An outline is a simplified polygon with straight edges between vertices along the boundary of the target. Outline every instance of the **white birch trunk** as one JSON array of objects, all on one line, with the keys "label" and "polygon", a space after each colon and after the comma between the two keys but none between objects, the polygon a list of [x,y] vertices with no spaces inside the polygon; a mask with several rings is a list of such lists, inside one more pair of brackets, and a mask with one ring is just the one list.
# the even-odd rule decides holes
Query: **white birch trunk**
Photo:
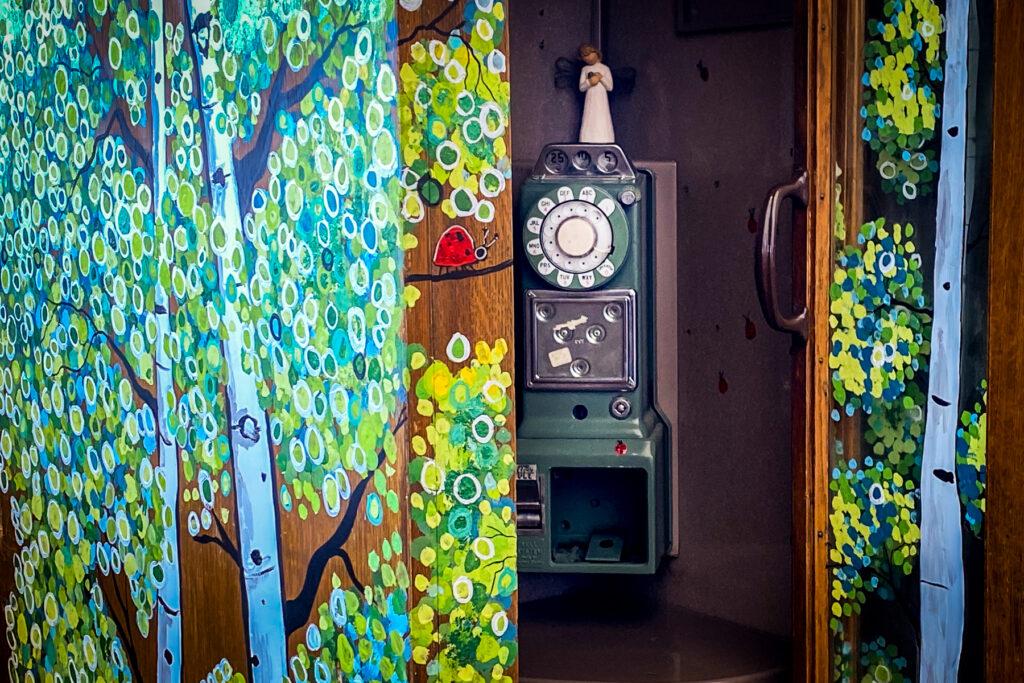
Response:
[{"label": "white birch trunk", "polygon": [[[169,433],[168,420],[174,408],[174,377],[171,371],[171,359],[167,352],[167,344],[171,331],[170,299],[164,286],[158,268],[155,307],[157,326],[156,357],[157,441],[160,471],[164,476],[163,503],[170,511],[170,524],[164,528],[164,583],[158,595],[157,606],[157,680],[163,683],[181,680],[181,568],[178,544],[178,471],[177,445]],[[165,175],[167,170],[167,141],[164,130],[164,110],[166,105],[167,65],[164,41],[164,0],[158,0],[152,4],[160,32],[153,44],[153,77],[150,83],[153,139],[153,198],[159,249],[158,262],[161,266],[170,260],[170,253],[164,253],[166,228],[161,211]]]},{"label": "white birch trunk", "polygon": [[[243,324],[238,314],[237,301],[228,294],[228,284],[232,279],[241,290],[246,285],[244,265],[221,256],[218,260],[218,279],[224,306],[223,324],[227,334],[223,343],[228,379],[228,416],[237,510],[238,547],[244,591],[243,606],[245,611],[252,683],[280,683],[286,676],[286,637],[284,623],[283,588],[278,543],[277,508],[272,453],[265,411],[259,406],[257,377],[243,365]],[[239,204],[231,137],[217,129],[213,119],[223,110],[220,102],[207,100],[202,86],[198,96],[202,108],[207,141],[206,160],[211,174],[219,169],[223,174],[223,182],[213,182],[214,218],[224,226],[225,242],[220,254],[229,255],[243,244],[244,238],[241,208]],[[215,75],[217,67],[197,49],[196,57],[202,78]],[[186,9],[194,25],[200,12],[210,9],[186,0]]]},{"label": "white birch trunk", "polygon": [[[166,345],[170,335],[170,304],[168,294],[161,281],[158,269],[155,293],[155,315],[157,326],[155,362],[155,395],[157,406],[157,439],[159,470],[163,475],[162,503],[170,510],[169,524],[164,530],[163,584],[159,590],[157,605],[157,680],[163,683],[180,682],[182,661],[181,638],[180,572],[177,503],[179,492],[179,476],[176,442],[169,434],[169,418],[174,405],[174,386],[171,361]],[[167,164],[166,141],[163,118],[166,98],[166,60],[164,38],[164,1],[156,0],[152,5],[159,31],[152,44],[152,77],[150,82],[153,149],[152,183],[156,231],[160,250],[157,256],[160,267],[172,256],[164,252],[166,227],[163,221],[161,205]]]},{"label": "white birch trunk", "polygon": [[961,511],[955,475],[955,447],[959,400],[963,261],[966,232],[965,207],[967,56],[969,0],[948,0],[946,12],[946,48],[945,81],[941,119],[942,137],[935,240],[934,300],[926,427],[921,473],[920,622],[921,641],[919,672],[920,683],[957,682],[962,642],[964,611],[964,576],[962,550]]}]

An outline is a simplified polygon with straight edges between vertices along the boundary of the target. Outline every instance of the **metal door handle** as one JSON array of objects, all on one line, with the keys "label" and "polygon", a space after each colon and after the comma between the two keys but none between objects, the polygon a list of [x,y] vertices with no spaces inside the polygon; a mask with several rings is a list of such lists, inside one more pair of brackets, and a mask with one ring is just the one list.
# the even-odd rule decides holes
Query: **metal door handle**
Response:
[{"label": "metal door handle", "polygon": [[758,296],[764,315],[769,326],[779,331],[792,333],[806,339],[807,325],[807,311],[806,307],[788,314],[783,313],[779,302],[778,285],[779,275],[776,268],[776,241],[780,209],[785,199],[789,198],[800,203],[801,208],[806,208],[808,197],[808,176],[806,171],[800,171],[799,175],[788,183],[776,186],[768,192],[763,215],[763,222],[757,242],[757,253],[755,262],[756,280]]}]

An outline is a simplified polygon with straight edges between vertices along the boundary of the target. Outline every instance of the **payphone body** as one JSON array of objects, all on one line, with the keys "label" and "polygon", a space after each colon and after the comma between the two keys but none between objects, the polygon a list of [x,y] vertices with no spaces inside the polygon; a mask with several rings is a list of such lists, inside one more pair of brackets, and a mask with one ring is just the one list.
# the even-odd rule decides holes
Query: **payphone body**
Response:
[{"label": "payphone body", "polygon": [[519,408],[517,492],[519,569],[528,572],[653,573],[670,544],[672,474],[669,429],[655,403],[654,253],[655,179],[651,172],[636,168],[616,145],[548,144],[520,193],[521,292],[520,331],[523,385]]}]

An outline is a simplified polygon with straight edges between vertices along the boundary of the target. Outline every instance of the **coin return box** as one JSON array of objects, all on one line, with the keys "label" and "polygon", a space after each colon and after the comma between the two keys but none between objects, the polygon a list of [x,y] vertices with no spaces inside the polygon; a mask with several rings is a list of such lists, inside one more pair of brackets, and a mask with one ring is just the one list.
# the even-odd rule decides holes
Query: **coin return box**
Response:
[{"label": "coin return box", "polygon": [[564,467],[551,469],[550,477],[551,531],[552,560],[557,564],[645,564],[648,559],[648,539],[647,472],[638,468],[600,467]]}]

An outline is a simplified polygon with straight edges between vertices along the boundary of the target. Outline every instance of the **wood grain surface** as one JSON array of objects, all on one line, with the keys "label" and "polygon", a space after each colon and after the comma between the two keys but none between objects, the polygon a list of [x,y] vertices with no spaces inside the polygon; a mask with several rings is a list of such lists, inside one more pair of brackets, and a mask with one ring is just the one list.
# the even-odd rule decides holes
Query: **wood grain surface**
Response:
[{"label": "wood grain surface", "polygon": [[1024,4],[1014,0],[997,0],[996,18],[993,153],[990,242],[988,476],[985,551],[985,624],[987,681],[995,682],[1020,680],[1024,666],[1024,499],[1024,467],[1020,464],[1024,446],[1024,414],[1020,403],[1024,390],[1024,346],[1021,342],[1024,324],[1024,263],[1020,251],[1020,218],[1024,213],[1024,115],[1021,108],[1024,97]]}]

